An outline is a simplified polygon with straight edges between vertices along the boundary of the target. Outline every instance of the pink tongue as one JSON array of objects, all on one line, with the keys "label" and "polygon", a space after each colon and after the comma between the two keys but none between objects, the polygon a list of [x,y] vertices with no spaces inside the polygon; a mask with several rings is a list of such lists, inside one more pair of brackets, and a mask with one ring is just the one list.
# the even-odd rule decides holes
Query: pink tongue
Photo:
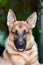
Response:
[{"label": "pink tongue", "polygon": [[23,49],[18,49],[19,51],[23,51]]}]

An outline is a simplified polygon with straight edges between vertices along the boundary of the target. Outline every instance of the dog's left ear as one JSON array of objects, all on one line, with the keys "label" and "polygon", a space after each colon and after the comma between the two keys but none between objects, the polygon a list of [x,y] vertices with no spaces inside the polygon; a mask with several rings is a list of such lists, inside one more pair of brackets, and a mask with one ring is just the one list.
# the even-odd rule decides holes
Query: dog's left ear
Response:
[{"label": "dog's left ear", "polygon": [[35,12],[33,13],[28,17],[26,21],[28,25],[28,27],[32,29],[33,28],[34,28],[36,23],[37,17],[37,13]]},{"label": "dog's left ear", "polygon": [[13,9],[9,9],[7,17],[7,24],[8,26],[12,23],[16,21],[16,17],[13,11],[11,10]]}]

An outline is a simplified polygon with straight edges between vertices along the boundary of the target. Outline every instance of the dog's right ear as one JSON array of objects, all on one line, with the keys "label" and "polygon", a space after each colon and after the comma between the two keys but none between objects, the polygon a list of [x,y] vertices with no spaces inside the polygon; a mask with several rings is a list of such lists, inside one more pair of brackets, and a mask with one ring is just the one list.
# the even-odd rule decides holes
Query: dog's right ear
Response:
[{"label": "dog's right ear", "polygon": [[10,24],[15,22],[16,21],[16,17],[13,11],[11,10],[13,9],[9,9],[7,17],[7,23],[8,27]]}]

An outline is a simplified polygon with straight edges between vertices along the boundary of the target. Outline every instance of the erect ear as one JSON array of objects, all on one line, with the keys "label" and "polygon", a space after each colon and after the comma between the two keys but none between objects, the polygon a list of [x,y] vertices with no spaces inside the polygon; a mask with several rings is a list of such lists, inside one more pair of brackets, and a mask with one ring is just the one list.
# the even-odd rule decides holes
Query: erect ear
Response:
[{"label": "erect ear", "polygon": [[28,27],[32,29],[33,28],[34,28],[36,23],[37,17],[37,13],[35,12],[33,13],[28,17],[26,21],[27,21],[28,25]]},{"label": "erect ear", "polygon": [[12,23],[16,21],[16,17],[13,11],[11,10],[13,9],[9,9],[7,17],[7,24],[8,26]]}]

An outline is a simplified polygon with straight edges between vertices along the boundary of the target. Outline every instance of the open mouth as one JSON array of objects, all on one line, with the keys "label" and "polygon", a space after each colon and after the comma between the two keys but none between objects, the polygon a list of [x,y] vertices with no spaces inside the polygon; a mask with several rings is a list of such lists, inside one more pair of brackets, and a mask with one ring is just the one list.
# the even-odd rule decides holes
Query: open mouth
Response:
[{"label": "open mouth", "polygon": [[25,50],[26,45],[21,46],[17,45],[16,46],[17,51],[22,52]]},{"label": "open mouth", "polygon": [[21,52],[25,50],[26,46],[26,44],[19,46],[21,45],[16,44],[15,46],[17,50],[17,51]]},{"label": "open mouth", "polygon": [[20,52],[24,51],[24,48],[18,48],[17,50]]}]

